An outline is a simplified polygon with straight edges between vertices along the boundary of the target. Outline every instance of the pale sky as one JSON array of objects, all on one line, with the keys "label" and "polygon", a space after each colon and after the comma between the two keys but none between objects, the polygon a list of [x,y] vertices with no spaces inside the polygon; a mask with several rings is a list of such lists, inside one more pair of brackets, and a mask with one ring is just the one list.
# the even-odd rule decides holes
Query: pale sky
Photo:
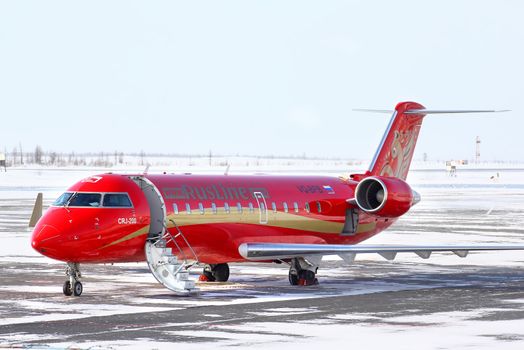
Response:
[{"label": "pale sky", "polygon": [[509,113],[487,116],[430,116],[425,119],[415,156],[420,159],[425,152],[430,159],[468,159],[474,156],[476,135],[482,139],[482,160],[523,160],[524,138],[524,1],[225,1],[0,1],[0,147],[11,151],[20,141],[26,150],[41,145],[44,149],[64,152],[105,151],[183,153],[245,154],[305,155],[368,159],[372,157],[390,116],[353,112],[354,108],[392,109],[398,101],[414,100],[432,109],[512,109]]}]

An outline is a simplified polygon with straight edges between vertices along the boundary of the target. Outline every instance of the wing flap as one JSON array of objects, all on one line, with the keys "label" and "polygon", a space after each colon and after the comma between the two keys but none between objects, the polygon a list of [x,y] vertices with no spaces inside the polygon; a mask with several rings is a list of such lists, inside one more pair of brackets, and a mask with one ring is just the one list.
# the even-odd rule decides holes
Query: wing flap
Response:
[{"label": "wing flap", "polygon": [[380,255],[389,260],[393,260],[397,253],[414,253],[427,260],[433,252],[452,252],[461,257],[466,257],[470,251],[493,251],[524,250],[524,244],[488,244],[466,245],[359,245],[301,244],[263,243],[244,243],[239,246],[238,250],[241,256],[248,260],[256,261],[267,260],[277,260],[319,255],[338,255],[348,261],[352,261],[356,254],[369,253],[375,253]]}]

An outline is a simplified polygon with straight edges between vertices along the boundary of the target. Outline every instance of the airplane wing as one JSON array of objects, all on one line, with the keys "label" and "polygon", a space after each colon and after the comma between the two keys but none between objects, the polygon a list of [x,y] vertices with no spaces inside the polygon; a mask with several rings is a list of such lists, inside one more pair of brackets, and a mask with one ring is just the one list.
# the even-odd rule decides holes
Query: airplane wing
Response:
[{"label": "airplane wing", "polygon": [[392,260],[396,257],[397,253],[414,253],[424,259],[428,259],[433,252],[452,252],[460,257],[466,257],[469,251],[491,251],[514,250],[524,250],[524,244],[488,244],[466,245],[365,245],[361,244],[355,245],[304,244],[261,243],[243,243],[238,248],[240,255],[249,260],[256,261],[279,260],[288,259],[298,257],[330,255],[338,255],[347,262],[352,262],[357,254],[366,253],[376,253],[388,260]]}]

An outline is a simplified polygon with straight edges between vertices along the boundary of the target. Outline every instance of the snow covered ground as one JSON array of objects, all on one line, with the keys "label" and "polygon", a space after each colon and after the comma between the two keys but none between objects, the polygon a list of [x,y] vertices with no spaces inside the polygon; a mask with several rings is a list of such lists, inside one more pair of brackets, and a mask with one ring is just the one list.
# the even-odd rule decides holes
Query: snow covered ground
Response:
[{"label": "snow covered ground", "polygon": [[[233,264],[231,282],[218,284],[200,284],[201,294],[188,298],[176,297],[156,283],[144,264],[84,266],[84,294],[79,298],[64,297],[61,293],[65,265],[36,254],[29,246],[30,230],[25,227],[37,192],[43,192],[47,204],[71,184],[88,175],[105,171],[101,169],[9,169],[7,173],[0,173],[0,346],[44,349],[185,348],[190,349],[225,348],[233,346],[260,348],[281,347],[302,349],[323,346],[379,348],[460,349],[521,349],[524,345],[524,252],[495,252],[471,254],[465,260],[451,254],[435,254],[428,260],[422,260],[415,255],[399,254],[393,263],[375,255],[360,255],[354,265],[347,265],[334,257],[327,257],[319,272],[320,285],[306,288],[290,287],[287,282],[287,267],[277,265],[251,264]],[[389,230],[366,242],[371,244],[484,243],[524,243],[524,170],[506,168],[497,169],[494,164],[478,169],[458,171],[457,177],[449,177],[444,170],[426,168],[411,172],[408,182],[422,195],[422,201]],[[327,169],[326,173],[348,175],[340,169]],[[144,170],[125,168],[126,173]],[[220,168],[206,170],[220,173]]]}]

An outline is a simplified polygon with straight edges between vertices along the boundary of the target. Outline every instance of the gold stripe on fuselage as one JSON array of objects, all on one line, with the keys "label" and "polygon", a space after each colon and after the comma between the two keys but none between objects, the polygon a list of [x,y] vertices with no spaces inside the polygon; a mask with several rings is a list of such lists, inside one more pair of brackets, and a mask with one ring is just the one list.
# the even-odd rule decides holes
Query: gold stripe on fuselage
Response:
[{"label": "gold stripe on fuselage", "polygon": [[143,235],[147,234],[149,231],[150,226],[146,225],[140,229],[129,234],[116,240],[101,247],[98,249],[103,249],[129,240],[140,236]]},{"label": "gold stripe on fuselage", "polygon": [[215,214],[209,212],[202,214],[196,210],[190,214],[172,214],[168,215],[168,227],[174,227],[173,220],[179,227],[191,225],[205,224],[226,223],[238,223],[269,226],[281,228],[285,228],[323,233],[340,233],[344,225],[343,223],[322,220],[290,213],[268,211],[268,224],[261,224],[260,219],[260,213],[256,211],[251,212],[247,211],[240,213],[237,212],[236,208],[232,208],[231,213],[219,212]]},{"label": "gold stripe on fuselage", "polygon": [[[185,213],[175,214],[170,214],[167,216],[168,224],[167,228],[174,228],[174,221],[179,228],[186,226],[209,224],[238,223],[258,225],[262,225],[270,227],[291,229],[312,232],[310,233],[341,234],[344,224],[343,222],[335,222],[322,220],[289,213],[268,211],[268,224],[260,224],[260,213],[255,211],[251,212],[246,210],[242,213],[236,212],[236,208],[232,208],[231,213],[219,212],[215,214],[211,213],[211,209],[207,209],[205,214],[195,211],[190,214]],[[149,230],[149,225],[142,228],[100,248],[101,249],[147,234]],[[356,233],[368,232],[376,228],[376,222],[371,222],[364,224],[359,224]]]}]

